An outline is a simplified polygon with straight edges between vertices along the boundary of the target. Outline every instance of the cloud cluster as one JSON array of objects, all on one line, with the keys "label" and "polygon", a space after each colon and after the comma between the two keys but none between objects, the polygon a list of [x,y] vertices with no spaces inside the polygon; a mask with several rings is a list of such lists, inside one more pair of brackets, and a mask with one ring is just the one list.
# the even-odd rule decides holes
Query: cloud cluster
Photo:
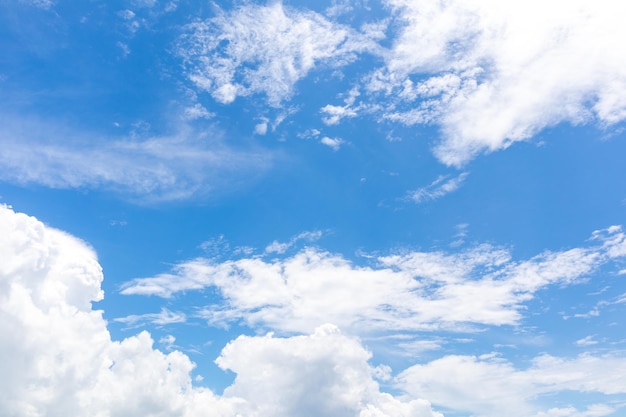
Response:
[{"label": "cloud cluster", "polygon": [[[7,336],[0,339],[0,364],[4,372],[0,384],[0,414],[12,417],[37,417],[51,415],[91,415],[101,417],[120,417],[130,415],[192,417],[211,409],[212,415],[226,417],[242,415],[264,417],[316,416],[320,415],[372,417],[442,417],[430,404],[483,417],[499,416],[505,408],[512,417],[600,417],[615,414],[624,404],[610,400],[626,393],[622,370],[626,365],[626,359],[616,353],[600,355],[585,353],[569,359],[543,354],[534,358],[526,369],[519,369],[496,354],[473,356],[450,355],[409,367],[394,377],[387,366],[372,367],[369,363],[372,354],[355,338],[344,335],[335,325],[325,324],[303,334],[289,337],[261,336],[239,336],[225,346],[216,362],[221,369],[236,373],[235,381],[220,395],[192,384],[193,362],[178,350],[167,354],[155,349],[147,331],[120,341],[112,341],[101,312],[92,309],[91,303],[103,298],[100,286],[103,276],[94,251],[82,241],[4,206],[0,206],[0,331]],[[507,254],[485,248],[462,259],[448,259],[442,254],[412,254],[381,259],[382,263],[409,277],[419,273],[431,282],[447,282],[442,291],[464,285],[463,274],[478,267],[490,272],[498,294],[497,275],[505,287],[513,282],[522,295],[551,282],[568,282],[601,262],[603,257],[623,256],[626,252],[623,233],[616,227],[593,234],[597,246],[551,254],[512,265]],[[555,407],[551,396],[567,391],[596,393],[601,396],[581,408],[566,405]],[[403,395],[397,397],[380,391],[378,379],[390,381]],[[345,273],[355,269],[342,259],[325,258],[327,268],[342,267]],[[360,268],[361,285],[369,287],[377,271]],[[309,279],[299,285],[338,287],[342,284]],[[329,273],[309,263],[309,272]],[[357,292],[338,303],[364,296]],[[477,299],[478,293],[470,292],[465,298]],[[263,289],[239,287],[243,292]],[[376,317],[365,318],[375,324]],[[296,265],[283,265],[288,270]],[[473,283],[480,287],[481,279]]]},{"label": "cloud cluster", "polygon": [[[397,385],[408,393],[424,395],[434,403],[456,410],[468,411],[482,417],[492,417],[501,416],[504,409],[510,417],[547,416],[576,417],[580,416],[599,417],[612,414],[625,404],[616,402],[611,405],[598,403],[590,405],[587,410],[579,410],[573,407],[552,408],[544,412],[537,412],[537,402],[541,402],[541,396],[552,394],[567,390],[578,392],[590,392],[610,395],[626,393],[626,383],[623,378],[621,370],[626,366],[626,358],[612,355],[598,356],[586,354],[570,359],[564,359],[544,354],[533,359],[530,366],[524,370],[516,369],[511,363],[496,355],[490,354],[479,357],[455,355],[446,356],[423,365],[415,365],[402,372],[396,380]],[[555,404],[554,400],[545,402]]]},{"label": "cloud cluster", "polygon": [[267,260],[255,256],[222,262],[201,258],[177,264],[170,272],[147,278],[135,279],[123,285],[122,294],[155,295],[167,298],[178,292],[214,287],[221,293],[222,300],[204,309],[202,315],[212,323],[221,324],[242,320],[252,327],[260,326],[290,332],[307,333],[327,321],[360,334],[373,331],[444,329],[462,328],[468,325],[513,325],[520,322],[524,303],[533,298],[536,292],[551,285],[567,285],[582,279],[613,258],[624,256],[626,237],[619,227],[595,232],[591,246],[556,252],[546,252],[524,261],[514,261],[507,250],[482,245],[459,253],[415,252],[379,257],[375,265],[357,266],[340,256],[309,247],[290,257]]},{"label": "cloud cluster", "polygon": [[236,381],[219,397],[206,388],[193,386],[191,375],[194,365],[187,356],[177,351],[166,354],[153,348],[151,336],[146,331],[118,342],[111,339],[101,312],[92,309],[91,302],[102,299],[101,283],[103,276],[95,254],[85,243],[58,230],[45,226],[35,219],[0,205],[0,331],[5,336],[0,339],[0,414],[9,417],[77,416],[118,417],[133,415],[156,417],[193,417],[207,413],[219,417],[251,416],[266,417],[316,416],[321,415],[373,417],[440,417],[425,400],[401,400],[380,391],[375,376],[381,372],[368,364],[371,354],[356,340],[343,335],[335,326],[325,325],[308,335],[289,338],[259,337],[238,337],[225,347],[217,362],[222,369],[235,371]]},{"label": "cloud cluster", "polygon": [[333,67],[342,65],[355,60],[358,53],[376,47],[370,39],[350,28],[331,22],[321,15],[310,11],[301,11],[284,6],[278,1],[265,6],[247,3],[229,11],[217,10],[217,16],[207,20],[193,23],[187,26],[187,33],[182,39],[177,52],[185,59],[188,76],[198,87],[209,92],[220,103],[232,103],[237,97],[258,93],[265,94],[270,105],[277,106],[292,96],[295,84],[317,66],[322,65]]},{"label": "cloud cluster", "polygon": [[54,188],[73,188],[96,187],[115,191],[143,201],[161,201],[206,196],[232,186],[255,173],[263,172],[273,165],[273,155],[261,149],[237,149],[224,143],[221,132],[199,132],[185,126],[171,136],[136,137],[132,135],[116,139],[101,137],[88,138],[88,134],[70,130],[58,124],[18,117],[12,120],[4,119],[5,123],[0,129],[0,180],[15,182],[22,184],[34,183]]},{"label": "cloud cluster", "polygon": [[540,0],[503,2],[492,0],[413,1],[403,0],[387,0],[402,26],[388,53],[385,66],[371,74],[367,87],[392,99],[384,117],[408,124],[435,122],[441,126],[443,138],[434,151],[440,160],[451,165],[463,164],[480,152],[506,148],[513,142],[528,139],[543,129],[564,122],[579,124],[595,120],[606,126],[626,119],[626,55],[620,45],[626,31],[619,18],[626,10],[624,3],[609,1],[559,0],[546,3]]},{"label": "cloud cluster", "polygon": [[385,0],[385,5],[390,14],[360,28],[340,24],[313,12],[287,7],[278,1],[266,6],[246,3],[230,11],[219,10],[216,17],[189,25],[177,52],[185,59],[188,76],[198,87],[211,93],[218,102],[229,103],[239,97],[262,92],[270,105],[277,106],[292,97],[295,84],[318,66],[340,67],[359,59],[364,51],[379,60],[350,74],[353,84],[344,104],[329,104],[321,108],[323,122],[329,125],[338,124],[342,119],[365,115],[406,124],[437,124],[443,135],[433,151],[444,164],[460,166],[480,153],[503,149],[515,142],[529,139],[545,128],[565,122],[575,125],[594,121],[605,127],[626,119],[626,56],[620,44],[626,33],[619,17],[626,13],[626,5],[610,0],[590,1],[580,0],[531,1],[463,0]]}]

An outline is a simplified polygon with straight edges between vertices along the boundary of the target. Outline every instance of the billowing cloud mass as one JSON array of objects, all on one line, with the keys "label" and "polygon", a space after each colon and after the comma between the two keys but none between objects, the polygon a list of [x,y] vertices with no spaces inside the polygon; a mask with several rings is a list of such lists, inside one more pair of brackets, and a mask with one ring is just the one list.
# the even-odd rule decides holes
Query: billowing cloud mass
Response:
[{"label": "billowing cloud mass", "polygon": [[0,180],[26,184],[33,183],[55,188],[105,188],[134,198],[141,197],[142,201],[159,201],[191,198],[195,196],[206,197],[238,183],[270,168],[274,158],[272,154],[259,148],[238,149],[224,143],[221,132],[199,132],[185,126],[170,136],[135,137],[131,135],[119,138],[95,137],[54,124],[23,118],[9,119],[4,117],[5,124],[0,129]]},{"label": "billowing cloud mass", "polygon": [[578,124],[596,121],[605,126],[626,119],[626,54],[621,46],[626,30],[619,17],[626,13],[626,6],[623,2],[574,0],[540,1],[455,0],[449,1],[429,0],[425,1],[387,0],[403,26],[386,56],[386,65],[369,76],[365,85],[369,90],[381,93],[393,101],[387,108],[384,118],[408,124],[433,123],[440,125],[444,137],[434,150],[440,161],[452,165],[461,165],[480,152],[502,149],[517,141],[528,139],[543,129],[564,122]]},{"label": "billowing cloud mass", "polygon": [[216,325],[242,320],[252,327],[260,326],[291,332],[309,332],[324,323],[330,322],[359,333],[371,331],[452,329],[470,324],[489,325],[515,325],[521,320],[524,303],[533,298],[536,292],[551,285],[569,285],[585,277],[610,260],[625,255],[626,236],[618,226],[593,233],[594,245],[557,252],[547,252],[525,261],[513,261],[509,251],[484,245],[457,254],[446,254],[442,252],[417,252],[379,257],[374,266],[356,266],[341,256],[311,248],[305,249],[295,255],[281,259],[264,260],[260,256],[217,263],[210,259],[200,258],[176,265],[171,272],[147,278],[135,279],[123,285],[121,293],[169,297],[178,292],[214,287],[220,291],[223,301],[203,310],[203,316]]},{"label": "billowing cloud mass", "polygon": [[286,338],[275,338],[270,335],[264,338],[241,336],[225,347],[217,363],[220,367],[237,372],[237,377],[233,384],[225,390],[225,395],[246,398],[259,406],[256,411],[261,415],[274,416],[342,416],[379,417],[385,416],[444,417],[439,413],[433,412],[429,403],[424,400],[413,400],[402,402],[387,394],[379,392],[378,384],[371,378],[373,373],[385,374],[386,369],[375,370],[366,364],[371,355],[357,341],[348,339],[342,335],[337,327],[328,324],[319,327],[311,335]]},{"label": "billowing cloud mass", "polygon": [[178,52],[185,60],[189,78],[200,88],[209,92],[220,103],[232,103],[237,97],[257,93],[265,94],[270,105],[276,106],[293,95],[295,84],[318,65],[340,66],[355,60],[357,53],[375,48],[375,44],[365,36],[348,27],[333,23],[317,13],[292,9],[278,1],[265,6],[246,3],[229,12],[219,10],[216,17],[189,25]]},{"label": "billowing cloud mass", "polygon": [[216,362],[222,369],[235,371],[237,378],[222,396],[215,395],[209,389],[192,386],[191,375],[194,365],[187,356],[177,351],[167,354],[155,349],[150,334],[144,332],[118,342],[111,339],[101,312],[92,309],[91,303],[102,299],[101,283],[103,276],[94,251],[83,242],[58,230],[47,227],[35,219],[0,205],[0,330],[4,336],[0,340],[0,363],[2,371],[0,382],[0,414],[9,417],[75,416],[124,417],[129,415],[194,417],[201,415],[232,417],[243,415],[264,417],[311,416],[319,415],[377,417],[440,417],[425,400],[402,401],[380,391],[374,376],[381,373],[367,363],[372,355],[356,340],[345,336],[333,325],[321,326],[313,334],[291,338],[255,337],[239,337],[228,344]]}]

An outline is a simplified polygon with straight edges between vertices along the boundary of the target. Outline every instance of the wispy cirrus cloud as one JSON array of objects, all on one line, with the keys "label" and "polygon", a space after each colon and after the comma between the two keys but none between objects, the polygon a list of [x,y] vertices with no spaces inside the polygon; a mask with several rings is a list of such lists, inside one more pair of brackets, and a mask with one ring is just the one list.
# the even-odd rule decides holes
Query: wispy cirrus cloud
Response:
[{"label": "wispy cirrus cloud", "polygon": [[273,253],[282,254],[292,247],[297,243],[301,241],[313,242],[318,240],[322,237],[323,233],[318,230],[314,231],[303,232],[293,237],[287,242],[282,242],[274,241],[265,248],[265,253]]},{"label": "wispy cirrus cloud", "polygon": [[418,204],[438,199],[446,195],[455,191],[462,186],[469,173],[465,172],[454,177],[446,176],[440,176],[430,184],[428,186],[422,187],[414,191],[409,192],[407,198]]},{"label": "wispy cirrus cloud", "polygon": [[36,184],[54,188],[90,188],[111,190],[137,201],[149,202],[166,201],[210,196],[241,184],[267,170],[272,166],[275,155],[260,148],[236,148],[227,144],[223,139],[223,133],[218,130],[201,132],[184,125],[171,135],[160,136],[132,135],[112,138],[74,130],[65,126],[35,119],[19,118],[10,119],[6,117],[0,131],[0,180],[22,184]]},{"label": "wispy cirrus cloud", "polygon": [[171,324],[184,323],[188,319],[184,313],[171,311],[163,307],[159,313],[149,313],[137,315],[131,315],[113,319],[113,321],[125,324],[130,328],[140,327],[146,324],[153,324],[158,326],[162,326]]}]

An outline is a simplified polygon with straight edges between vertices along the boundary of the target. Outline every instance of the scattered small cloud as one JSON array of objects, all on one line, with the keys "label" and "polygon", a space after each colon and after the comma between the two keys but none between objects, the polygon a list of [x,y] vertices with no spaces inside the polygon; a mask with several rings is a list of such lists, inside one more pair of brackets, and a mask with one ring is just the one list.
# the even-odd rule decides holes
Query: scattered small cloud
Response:
[{"label": "scattered small cloud", "polygon": [[580,339],[575,342],[576,345],[584,347],[592,346],[598,344],[598,341],[594,340],[594,336],[587,336],[586,338]]},{"label": "scattered small cloud", "polygon": [[460,188],[463,183],[469,174],[470,173],[465,172],[455,177],[445,176],[439,176],[437,179],[427,186],[418,189],[409,193],[408,198],[418,204],[430,201],[436,200]]},{"label": "scattered small cloud", "polygon": [[173,335],[167,335],[159,339],[159,343],[165,348],[165,350],[169,351],[173,350],[176,339]]},{"label": "scattered small cloud", "polygon": [[321,139],[320,138],[320,143],[331,148],[334,151],[338,151],[340,148],[344,143],[345,142],[341,139],[337,138],[331,138],[326,136]]},{"label": "scattered small cloud", "polygon": [[187,318],[185,314],[177,312],[173,312],[163,307],[159,313],[149,313],[137,315],[131,315],[124,317],[112,319],[115,322],[126,324],[128,328],[134,328],[141,327],[147,324],[151,324],[159,326],[163,326],[171,324],[183,323],[186,322]]},{"label": "scattered small cloud", "polygon": [[269,245],[265,248],[265,253],[270,253],[283,254],[297,243],[302,240],[312,242],[319,240],[323,235],[321,231],[308,231],[299,234],[291,238],[288,242],[282,243],[274,241]]},{"label": "scattered small cloud", "polygon": [[125,43],[121,42],[117,42],[116,44],[120,49],[122,53],[122,58],[126,58],[131,52],[130,47]]},{"label": "scattered small cloud", "polygon": [[260,123],[256,124],[254,130],[255,134],[260,135],[264,135],[267,133],[268,129],[268,125],[269,119],[265,117],[260,118]]},{"label": "scattered small cloud", "polygon": [[322,120],[326,125],[337,125],[342,119],[356,117],[360,108],[353,106],[356,99],[360,94],[359,89],[354,88],[347,94],[347,98],[344,100],[345,106],[327,105],[321,108],[321,112],[325,114]]},{"label": "scattered small cloud", "polygon": [[19,0],[20,3],[24,3],[29,4],[36,7],[47,10],[51,8],[56,4],[53,0]]},{"label": "scattered small cloud", "polygon": [[208,111],[205,107],[198,103],[196,103],[192,106],[186,107],[184,110],[184,120],[208,119],[215,117],[215,113]]},{"label": "scattered small cloud", "polygon": [[469,224],[465,223],[463,223],[456,225],[456,227],[457,232],[454,236],[455,240],[449,244],[452,247],[458,247],[464,244],[468,233]]}]

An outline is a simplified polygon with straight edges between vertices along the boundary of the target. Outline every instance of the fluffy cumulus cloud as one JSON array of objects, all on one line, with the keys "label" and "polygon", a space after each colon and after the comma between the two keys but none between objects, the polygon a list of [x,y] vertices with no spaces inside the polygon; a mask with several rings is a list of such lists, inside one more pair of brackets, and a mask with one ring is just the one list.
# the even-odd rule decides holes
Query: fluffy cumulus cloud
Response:
[{"label": "fluffy cumulus cloud", "polygon": [[332,22],[317,13],[292,9],[278,1],[265,6],[247,3],[227,12],[219,10],[217,16],[206,21],[190,24],[180,44],[178,52],[185,60],[189,78],[200,88],[209,92],[219,102],[230,103],[238,97],[256,93],[265,93],[270,105],[277,106],[284,100],[292,96],[295,84],[318,65],[337,66],[356,60],[356,53],[375,48],[375,44],[366,37],[347,27]]},{"label": "fluffy cumulus cloud", "polygon": [[[607,396],[626,393],[626,385],[622,376],[622,371],[626,365],[626,359],[622,356],[596,356],[588,354],[569,359],[558,358],[548,355],[542,355],[534,358],[527,369],[517,369],[509,362],[494,354],[479,357],[454,355],[444,357],[423,365],[415,365],[402,372],[396,380],[397,385],[410,393],[419,393],[426,396],[436,404],[440,404],[451,409],[471,412],[475,415],[483,417],[492,417],[501,416],[504,409],[509,416],[515,417],[542,416],[603,416],[612,414],[625,404],[617,402],[591,404],[587,410],[579,410],[573,407],[553,408],[540,412],[541,395],[551,395],[567,390],[578,392],[597,393]],[[549,403],[556,403],[552,399]]]},{"label": "fluffy cumulus cloud", "polygon": [[346,337],[333,325],[328,324],[319,327],[310,335],[287,338],[275,338],[269,335],[264,338],[241,336],[226,346],[217,362],[220,367],[237,372],[237,377],[232,385],[226,389],[224,395],[245,398],[260,406],[255,411],[260,415],[283,417],[300,416],[369,417],[388,416],[443,417],[441,413],[433,412],[429,402],[424,400],[411,400],[402,402],[388,394],[381,393],[373,377],[378,372],[366,363],[372,355],[356,341]]},{"label": "fluffy cumulus cloud", "polygon": [[200,415],[278,417],[300,415],[419,417],[440,417],[425,400],[400,400],[380,391],[374,376],[380,372],[368,364],[371,354],[356,340],[345,336],[333,325],[322,326],[310,335],[289,338],[257,337],[240,337],[228,344],[216,362],[222,368],[234,371],[237,375],[235,382],[219,397],[206,388],[192,386],[191,375],[194,365],[187,356],[177,351],[166,354],[153,348],[153,341],[147,331],[120,341],[112,341],[101,312],[92,309],[91,303],[102,299],[101,283],[103,276],[94,251],[83,242],[58,230],[47,227],[35,219],[0,205],[0,330],[4,336],[0,340],[0,364],[2,371],[0,382],[0,414],[9,417],[36,417],[56,415],[109,417],[130,415],[195,417]]},{"label": "fluffy cumulus cloud", "polygon": [[590,2],[582,0],[531,1],[463,0],[442,1],[436,0],[413,1],[401,0],[388,0],[387,4],[393,9],[402,26],[387,55],[385,67],[372,74],[367,84],[370,89],[398,99],[387,108],[385,117],[408,124],[434,122],[442,127],[443,140],[436,148],[436,154],[445,164],[460,165],[479,152],[505,148],[513,142],[529,138],[542,129],[563,122],[578,124],[595,120],[606,125],[622,121],[626,116],[626,103],[623,92],[626,88],[626,55],[620,45],[626,31],[619,18],[626,12],[625,3],[606,0]]},{"label": "fluffy cumulus cloud", "polygon": [[205,197],[231,187],[270,168],[273,163],[274,156],[268,152],[258,148],[239,149],[225,144],[221,132],[198,132],[186,125],[170,136],[129,135],[119,138],[95,137],[85,132],[79,132],[54,123],[19,117],[11,120],[7,117],[0,131],[0,180],[23,184],[33,183],[55,188],[101,188],[114,191],[142,201],[156,201],[186,199],[196,196]]},{"label": "fluffy cumulus cloud", "polygon": [[267,260],[255,256],[221,262],[200,258],[176,265],[171,272],[130,281],[123,286],[121,293],[169,297],[178,292],[212,287],[218,289],[223,300],[203,310],[203,316],[214,324],[242,320],[253,327],[262,326],[289,332],[309,332],[321,324],[331,322],[361,334],[367,331],[452,329],[470,324],[489,325],[513,325],[519,323],[525,302],[533,298],[536,292],[551,285],[568,285],[582,279],[613,258],[624,256],[625,236],[619,227],[593,233],[591,246],[558,252],[546,252],[524,261],[514,261],[507,250],[484,245],[462,252],[450,254],[439,252],[415,252],[379,257],[374,265],[358,266],[339,256],[309,247],[292,256]]}]

